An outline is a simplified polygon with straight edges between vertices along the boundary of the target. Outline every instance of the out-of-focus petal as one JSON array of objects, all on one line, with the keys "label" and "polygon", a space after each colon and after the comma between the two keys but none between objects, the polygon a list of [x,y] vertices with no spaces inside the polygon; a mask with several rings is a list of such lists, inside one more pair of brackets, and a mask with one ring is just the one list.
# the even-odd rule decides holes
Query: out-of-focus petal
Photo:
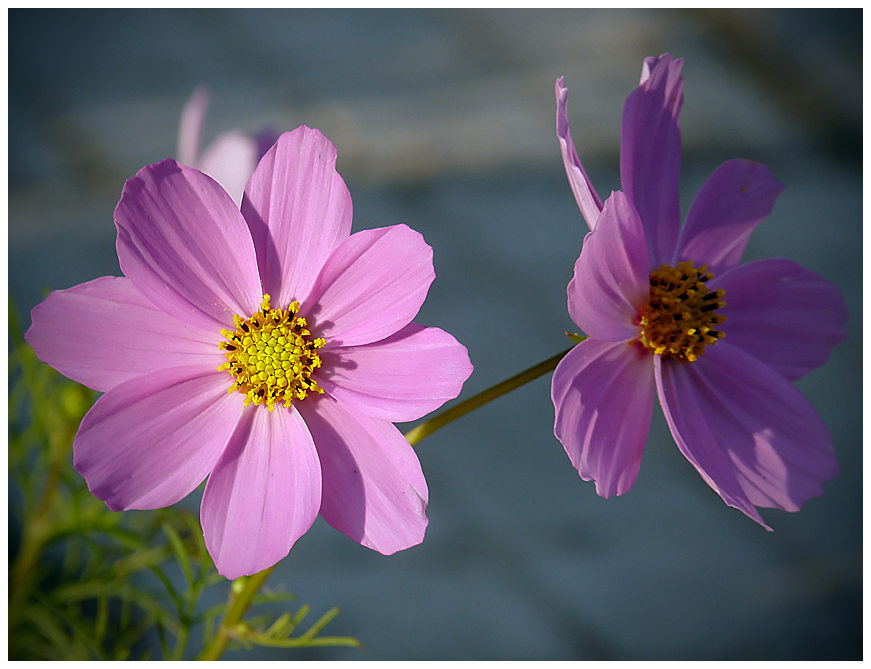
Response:
[{"label": "out-of-focus petal", "polygon": [[202,86],[198,86],[194,91],[190,98],[185,104],[182,111],[179,129],[177,148],[177,154],[179,162],[190,167],[195,167],[199,150],[203,123],[208,109],[210,98],[209,90]]},{"label": "out-of-focus petal", "polygon": [[229,196],[215,181],[198,171],[168,159],[158,164],[145,167],[126,183],[115,211],[115,220],[118,232],[116,246],[122,271],[146,298],[180,320],[206,328],[230,325],[234,314],[249,315],[259,307],[262,295],[255,256],[250,234],[240,213]]},{"label": "out-of-focus petal", "polygon": [[556,412],[554,431],[583,480],[595,480],[597,494],[606,498],[630,490],[637,476],[650,426],[655,394],[651,353],[638,344],[627,342],[604,342],[589,338],[574,347],[560,362],[553,375],[552,396]]},{"label": "out-of-focus petal", "polygon": [[295,409],[276,408],[273,412],[251,405],[244,410],[243,417],[208,480],[201,507],[201,520],[206,544],[220,574],[230,579],[259,572],[273,565],[286,556],[297,539],[309,529],[319,512],[321,497],[321,470],[312,438],[302,418]]},{"label": "out-of-focus petal", "polygon": [[826,428],[806,398],[787,380],[768,366],[724,340],[706,348],[703,356],[691,365],[657,358],[656,377],[660,401],[673,436],[681,451],[725,502],[769,529],[755,507],[772,507],[797,512],[807,499],[821,495],[824,483],[838,472],[833,446]]},{"label": "out-of-focus petal", "polygon": [[230,380],[228,374],[198,367],[176,367],[153,372],[120,384],[99,398],[83,420],[74,441],[74,467],[85,478],[92,493],[105,501],[112,510],[161,508],[176,503],[192,491],[212,469],[239,420],[244,398],[240,393],[227,393]]},{"label": "out-of-focus petal", "polygon": [[776,199],[784,187],[771,173],[765,165],[741,159],[734,159],[720,165],[709,177],[697,195],[690,209],[675,252],[673,265],[682,260],[694,260],[697,267],[705,263],[714,275],[739,263],[746,244],[754,228],[770,214]]},{"label": "out-of-focus petal", "polygon": [[555,94],[557,103],[556,124],[556,130],[568,179],[578,205],[590,229],[594,229],[595,224],[602,207],[602,203],[587,175],[578,156],[570,134],[567,107],[568,88],[563,87],[563,77],[559,77],[555,84]]},{"label": "out-of-focus petal", "polygon": [[350,235],[352,216],[351,195],[335,168],[337,149],[320,131],[301,126],[293,131],[281,135],[275,144],[262,158],[245,189],[241,209],[251,231],[264,291],[272,296],[273,304],[285,309],[292,300],[305,301],[318,273],[334,248]]},{"label": "out-of-focus petal", "polygon": [[595,230],[587,234],[575,270],[574,276],[568,287],[568,310],[575,323],[591,337],[608,341],[624,341],[634,338],[639,332],[640,312],[649,299],[649,275],[646,242],[641,222],[631,203],[623,193],[616,191],[606,201]]},{"label": "out-of-focus petal", "polygon": [[24,336],[40,359],[68,377],[100,392],[104,392],[126,380],[166,367],[200,365],[214,369],[226,360],[218,348],[219,336],[215,331],[204,330],[178,320],[156,308],[138,292],[128,278],[102,277],[69,289],[54,292],[32,310],[32,325]]},{"label": "out-of-focus petal", "polygon": [[740,348],[776,370],[793,382],[826,362],[834,346],[847,337],[844,328],[848,315],[847,307],[839,289],[818,275],[786,259],[773,258],[756,261],[737,266],[712,280],[711,287],[725,289],[725,306],[717,311],[727,317],[721,328],[729,344]]},{"label": "out-of-focus petal", "polygon": [[428,328],[412,323],[394,335],[373,344],[324,351],[321,355],[323,366],[317,373],[318,384],[346,407],[377,419],[399,422],[415,420],[438,408],[445,402],[458,396],[464,382],[473,370],[466,348],[451,335],[437,328]]},{"label": "out-of-focus petal", "polygon": [[643,223],[648,242],[648,249],[651,268],[671,261],[680,229],[678,184],[679,180],[681,143],[678,117],[683,98],[682,59],[672,59],[668,53],[659,57],[645,59],[640,85],[629,95],[624,106],[621,137],[620,172],[622,189],[632,201]]},{"label": "out-of-focus petal", "polygon": [[397,332],[412,321],[423,303],[430,285],[435,277],[432,261],[432,249],[417,232],[402,224],[383,228],[360,231],[343,242],[327,260],[308,299],[300,308],[300,315],[307,318],[314,334],[327,339],[327,349],[342,346],[352,346],[376,342]]},{"label": "out-of-focus petal", "polygon": [[393,424],[368,418],[346,410],[328,395],[299,403],[299,409],[314,439],[320,460],[323,476],[321,514],[329,524],[355,541],[386,555],[420,543],[423,539],[428,520],[425,512],[428,495],[426,483],[414,450]]},{"label": "out-of-focus petal", "polygon": [[256,140],[242,133],[233,131],[220,135],[203,153],[198,162],[197,167],[218,182],[232,198],[239,208],[244,190],[248,180],[256,168],[258,159],[258,145]]}]

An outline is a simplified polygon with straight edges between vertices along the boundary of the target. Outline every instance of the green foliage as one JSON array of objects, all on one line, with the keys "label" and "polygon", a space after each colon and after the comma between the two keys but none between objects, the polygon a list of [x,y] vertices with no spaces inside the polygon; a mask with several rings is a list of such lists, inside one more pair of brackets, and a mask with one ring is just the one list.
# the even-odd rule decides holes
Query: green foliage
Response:
[{"label": "green foliage", "polygon": [[[39,361],[22,336],[10,303],[9,419],[10,551],[9,608],[9,660],[149,659],[150,648],[159,647],[162,658],[179,660],[193,656],[192,632],[199,631],[196,647],[205,647],[215,639],[216,623],[227,611],[228,602],[205,609],[200,604],[204,591],[215,586],[232,592],[218,573],[206,548],[197,518],[180,506],[152,511],[112,512],[89,492],[84,480],[72,467],[72,441],[83,417],[96,399],[97,393],[67,379]],[[300,636],[291,636],[310,610],[306,604],[293,615],[286,613],[270,624],[267,615],[239,621],[228,633],[232,645],[286,647],[339,645],[360,646],[353,638],[319,636],[320,631],[339,611],[333,608]],[[291,600],[289,594],[263,592],[254,597],[253,604]],[[16,524],[21,528],[16,552],[13,537]]]}]

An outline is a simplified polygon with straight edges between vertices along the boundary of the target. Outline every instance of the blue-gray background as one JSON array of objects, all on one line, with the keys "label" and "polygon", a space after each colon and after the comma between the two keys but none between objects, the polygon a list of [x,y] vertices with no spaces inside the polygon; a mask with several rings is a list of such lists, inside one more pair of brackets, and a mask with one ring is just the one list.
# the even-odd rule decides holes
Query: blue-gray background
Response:
[{"label": "blue-gray background", "polygon": [[429,530],[424,544],[388,558],[361,547],[318,520],[268,581],[292,591],[318,615],[337,604],[343,611],[326,632],[358,636],[366,649],[240,652],[227,657],[373,659],[604,659],[861,658],[862,649],[862,177],[862,11],[30,11],[9,11],[9,285],[15,304],[25,316],[45,287],[64,288],[106,274],[118,274],[112,213],[124,181],[144,165],[174,155],[180,109],[198,83],[213,90],[204,141],[229,128],[289,130],[303,123],[323,130],[339,148],[338,168],[354,197],[355,230],[404,222],[422,232],[435,251],[436,280],[417,321],[446,329],[467,346],[476,369],[462,392],[467,397],[568,347],[563,330],[575,329],[566,312],[565,289],[586,228],[567,183],[554,130],[554,79],[565,74],[573,135],[581,158],[602,196],[617,188],[621,104],[638,81],[643,57],[668,51],[684,59],[682,211],[710,172],[727,158],[742,157],[764,162],[787,187],[770,218],[753,234],[745,258],[787,256],[839,285],[850,307],[849,340],[837,347],[828,363],[799,383],[831,431],[842,472],[798,514],[763,510],[772,534],[724,504],[677,451],[660,415],[655,418],[640,474],[630,493],[604,501],[578,476],[553,434],[548,375],[441,430],[417,447],[430,490]]}]

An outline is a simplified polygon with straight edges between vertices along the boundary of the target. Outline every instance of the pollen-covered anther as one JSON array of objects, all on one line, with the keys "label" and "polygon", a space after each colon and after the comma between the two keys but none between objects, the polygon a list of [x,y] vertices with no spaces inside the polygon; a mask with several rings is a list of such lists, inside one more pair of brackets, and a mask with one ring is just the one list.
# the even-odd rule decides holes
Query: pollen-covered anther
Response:
[{"label": "pollen-covered anther", "polygon": [[715,328],[727,319],[715,311],[725,306],[723,288],[712,292],[705,284],[713,278],[706,265],[695,268],[692,261],[686,262],[681,261],[675,268],[664,264],[660,268],[652,271],[650,277],[650,300],[641,313],[641,343],[656,354],[678,359],[683,363],[696,361],[703,353],[706,346],[715,344],[725,334]]},{"label": "pollen-covered anther", "polygon": [[284,407],[290,407],[293,399],[304,400],[309,392],[324,393],[312,376],[322,363],[316,351],[327,343],[323,338],[312,338],[305,318],[296,318],[300,303],[294,301],[284,310],[270,308],[270,295],[264,294],[260,309],[247,319],[234,315],[235,332],[225,328],[220,332],[227,339],[218,345],[228,360],[217,368],[222,371],[226,370],[235,380],[228,392],[238,391],[246,396],[245,404],[265,404],[271,412],[277,403],[284,402]]}]

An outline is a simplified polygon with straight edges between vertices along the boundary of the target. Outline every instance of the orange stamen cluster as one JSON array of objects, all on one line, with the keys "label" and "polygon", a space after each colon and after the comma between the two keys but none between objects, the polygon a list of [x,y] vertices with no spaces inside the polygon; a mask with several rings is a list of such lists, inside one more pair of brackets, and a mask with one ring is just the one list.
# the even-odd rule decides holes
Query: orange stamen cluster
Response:
[{"label": "orange stamen cluster", "polygon": [[641,313],[641,343],[656,354],[678,359],[683,363],[696,361],[703,353],[706,345],[712,345],[724,337],[724,333],[714,328],[726,320],[726,316],[715,314],[716,310],[725,306],[723,289],[710,291],[705,283],[713,277],[705,265],[699,268],[693,267],[693,261],[678,263],[676,268],[664,264],[658,269],[652,271],[650,277],[650,300]]}]

